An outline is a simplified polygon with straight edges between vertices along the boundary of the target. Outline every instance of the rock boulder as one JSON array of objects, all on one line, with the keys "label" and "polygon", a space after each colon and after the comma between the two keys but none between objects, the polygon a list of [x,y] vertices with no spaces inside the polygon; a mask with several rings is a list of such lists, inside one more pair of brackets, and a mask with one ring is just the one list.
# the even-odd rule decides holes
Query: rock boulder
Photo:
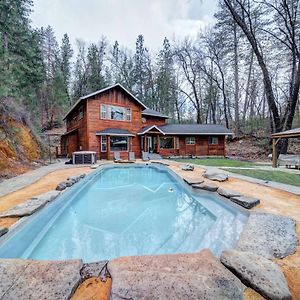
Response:
[{"label": "rock boulder", "polygon": [[250,215],[238,242],[236,248],[238,250],[250,252],[263,256],[269,259],[276,258],[283,258],[294,253],[298,244],[298,240],[296,232],[296,221],[290,218],[282,216],[259,212],[252,212]]},{"label": "rock boulder", "polygon": [[193,184],[192,187],[196,189],[201,189],[215,192],[216,190],[217,192],[218,187],[217,185],[210,183],[202,183],[200,184]]},{"label": "rock boulder", "polygon": [[197,253],[189,254],[160,255],[154,256],[135,256],[118,258],[113,260],[108,263],[108,270],[112,277],[111,300],[130,299],[186,299],[190,300],[197,299],[242,299],[243,295],[244,287],[240,280],[229,271],[212,255],[210,251],[205,249]]},{"label": "rock boulder", "polygon": [[264,297],[268,299],[291,299],[291,295],[285,278],[279,266],[273,262],[259,255],[249,252],[245,252],[234,250],[223,251],[221,258],[221,262],[236,275],[237,275],[244,284],[254,289]]},{"label": "rock boulder", "polygon": [[241,196],[242,195],[238,192],[231,190],[219,187],[217,191],[220,195],[225,197],[228,198],[237,196]]},{"label": "rock boulder", "polygon": [[228,175],[224,173],[220,173],[213,171],[205,171],[207,172],[203,173],[203,177],[213,181],[217,181],[222,182],[228,180]]}]

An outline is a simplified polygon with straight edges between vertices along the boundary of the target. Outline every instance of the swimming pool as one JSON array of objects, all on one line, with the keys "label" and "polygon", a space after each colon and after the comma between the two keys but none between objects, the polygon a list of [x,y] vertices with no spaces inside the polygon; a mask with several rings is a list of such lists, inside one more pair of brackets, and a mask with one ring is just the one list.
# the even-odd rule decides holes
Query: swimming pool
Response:
[{"label": "swimming pool", "polygon": [[247,217],[242,211],[222,201],[215,193],[195,192],[190,188],[174,173],[164,166],[144,165],[123,165],[105,166],[85,178],[82,182],[75,185],[50,204],[17,226],[0,241],[0,258],[22,258],[54,260],[80,258],[87,262],[116,258],[120,256],[135,255],[178,253],[187,252],[195,252],[204,248],[210,248],[215,255],[219,255],[222,250],[234,246],[242,229]]}]

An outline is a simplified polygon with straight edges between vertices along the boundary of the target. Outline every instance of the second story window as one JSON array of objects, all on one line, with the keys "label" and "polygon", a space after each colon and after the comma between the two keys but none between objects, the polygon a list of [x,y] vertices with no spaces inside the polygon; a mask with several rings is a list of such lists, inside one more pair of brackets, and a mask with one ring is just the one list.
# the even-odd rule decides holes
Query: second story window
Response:
[{"label": "second story window", "polygon": [[100,115],[101,119],[105,119],[121,121],[131,121],[131,109],[118,106],[106,105],[102,104],[104,105],[101,105],[101,110]]}]

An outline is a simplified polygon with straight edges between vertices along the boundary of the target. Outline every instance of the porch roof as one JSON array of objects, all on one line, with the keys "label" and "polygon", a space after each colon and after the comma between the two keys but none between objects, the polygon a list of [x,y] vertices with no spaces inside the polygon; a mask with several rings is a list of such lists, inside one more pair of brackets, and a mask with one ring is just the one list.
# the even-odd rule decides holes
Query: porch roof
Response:
[{"label": "porch roof", "polygon": [[169,118],[169,117],[155,110],[147,108],[148,109],[145,109],[142,111],[142,115],[151,116],[162,118],[166,119]]},{"label": "porch roof", "polygon": [[136,135],[127,130],[116,128],[106,128],[106,129],[99,131],[96,132],[96,135],[99,136],[105,136],[109,135],[118,136],[134,136]]},{"label": "porch roof", "polygon": [[233,135],[233,134],[230,130],[225,127],[221,125],[195,124],[168,124],[159,126],[153,125],[151,125],[143,127],[138,133],[138,135],[142,135],[152,130],[156,130],[162,134],[165,135]]}]

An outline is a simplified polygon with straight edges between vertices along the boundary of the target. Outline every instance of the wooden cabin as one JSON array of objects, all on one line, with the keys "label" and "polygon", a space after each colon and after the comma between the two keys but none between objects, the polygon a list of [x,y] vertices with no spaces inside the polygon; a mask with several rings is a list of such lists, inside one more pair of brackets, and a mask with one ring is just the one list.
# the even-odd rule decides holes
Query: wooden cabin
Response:
[{"label": "wooden cabin", "polygon": [[76,151],[96,151],[98,159],[113,159],[113,152],[120,152],[122,158],[127,159],[129,150],[134,152],[136,157],[140,159],[142,151],[152,153],[156,153],[164,157],[175,156],[225,156],[226,151],[225,146],[225,137],[232,134],[230,130],[220,125],[178,124],[167,124],[168,117],[154,110],[150,109],[127,90],[120,83],[115,85],[105,88],[80,98],[73,106],[65,116],[66,126],[66,131],[61,138],[61,153],[69,157]]}]

